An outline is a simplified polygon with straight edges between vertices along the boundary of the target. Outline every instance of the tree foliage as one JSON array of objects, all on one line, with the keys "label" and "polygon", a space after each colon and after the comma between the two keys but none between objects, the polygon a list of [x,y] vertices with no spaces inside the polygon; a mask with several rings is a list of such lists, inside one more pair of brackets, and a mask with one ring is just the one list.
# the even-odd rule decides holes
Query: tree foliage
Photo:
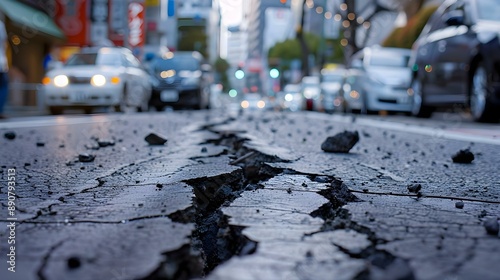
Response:
[{"label": "tree foliage", "polygon": [[397,28],[383,41],[382,46],[389,47],[407,48],[410,49],[420,34],[425,25],[437,8],[437,6],[429,6],[422,9],[409,19],[406,26]]}]

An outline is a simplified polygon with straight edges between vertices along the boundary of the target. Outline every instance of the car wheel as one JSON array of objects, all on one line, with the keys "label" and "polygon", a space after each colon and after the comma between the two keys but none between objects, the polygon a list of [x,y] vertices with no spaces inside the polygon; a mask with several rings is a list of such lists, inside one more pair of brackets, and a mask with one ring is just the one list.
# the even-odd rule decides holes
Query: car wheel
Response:
[{"label": "car wheel", "polygon": [[51,106],[50,108],[49,106],[49,111],[51,115],[59,115],[63,113],[63,108],[59,107],[57,107]]},{"label": "car wheel", "polygon": [[137,107],[137,111],[140,112],[148,112],[149,110],[149,102],[150,101],[147,100],[143,101],[141,105]]},{"label": "car wheel", "polygon": [[91,114],[93,112],[93,108],[89,108],[91,107],[87,108],[84,108],[84,113],[87,114]]},{"label": "car wheel", "polygon": [[421,118],[429,118],[432,114],[433,110],[431,107],[424,105],[423,92],[422,88],[422,84],[418,77],[415,77],[412,82],[411,86],[412,92],[413,90],[412,107],[412,115]]},{"label": "car wheel", "polygon": [[128,94],[127,91],[127,87],[125,86],[123,90],[123,93],[121,98],[118,104],[114,106],[116,112],[125,112],[127,108],[127,98]]},{"label": "car wheel", "polygon": [[470,90],[470,109],[474,120],[480,122],[485,122],[494,121],[494,106],[488,102],[488,83],[487,72],[483,66],[479,65],[476,69],[473,76],[472,80],[472,84]]}]

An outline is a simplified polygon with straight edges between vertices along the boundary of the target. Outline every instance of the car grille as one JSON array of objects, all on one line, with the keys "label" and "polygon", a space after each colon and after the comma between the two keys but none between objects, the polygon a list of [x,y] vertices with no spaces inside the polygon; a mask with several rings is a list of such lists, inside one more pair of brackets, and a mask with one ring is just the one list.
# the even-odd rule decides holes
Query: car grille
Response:
[{"label": "car grille", "polygon": [[177,88],[181,83],[181,79],[176,79],[172,81],[166,81],[169,79],[160,79],[159,82],[160,82],[158,87],[162,88],[163,89],[170,89]]},{"label": "car grille", "polygon": [[89,84],[91,79],[90,77],[81,77],[69,76],[68,79],[70,84]]}]

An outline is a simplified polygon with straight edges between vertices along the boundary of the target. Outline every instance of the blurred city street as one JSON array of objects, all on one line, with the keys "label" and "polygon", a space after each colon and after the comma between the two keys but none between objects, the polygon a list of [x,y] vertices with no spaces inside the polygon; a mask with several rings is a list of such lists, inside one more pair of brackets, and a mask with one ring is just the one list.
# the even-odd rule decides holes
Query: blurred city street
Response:
[{"label": "blurred city street", "polygon": [[35,0],[0,0],[0,247],[0,280],[331,280],[500,280],[500,2],[495,0]]}]

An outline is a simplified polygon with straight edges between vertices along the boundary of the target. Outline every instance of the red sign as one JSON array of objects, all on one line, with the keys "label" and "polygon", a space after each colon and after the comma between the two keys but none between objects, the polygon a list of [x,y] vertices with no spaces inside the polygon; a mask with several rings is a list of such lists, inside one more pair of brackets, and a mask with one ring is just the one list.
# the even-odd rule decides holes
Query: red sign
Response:
[{"label": "red sign", "polygon": [[145,26],[144,21],[145,15],[145,11],[144,7],[142,3],[133,2],[129,4],[128,15],[129,20],[128,25],[129,29],[128,40],[129,45],[132,50],[137,48],[141,49],[144,44],[145,40],[145,30],[144,32]]},{"label": "red sign", "polygon": [[62,0],[56,0],[56,15],[55,13],[56,22],[63,31],[67,38],[67,45],[81,46],[88,45],[88,37],[87,4],[88,0],[76,0],[72,1]]}]

